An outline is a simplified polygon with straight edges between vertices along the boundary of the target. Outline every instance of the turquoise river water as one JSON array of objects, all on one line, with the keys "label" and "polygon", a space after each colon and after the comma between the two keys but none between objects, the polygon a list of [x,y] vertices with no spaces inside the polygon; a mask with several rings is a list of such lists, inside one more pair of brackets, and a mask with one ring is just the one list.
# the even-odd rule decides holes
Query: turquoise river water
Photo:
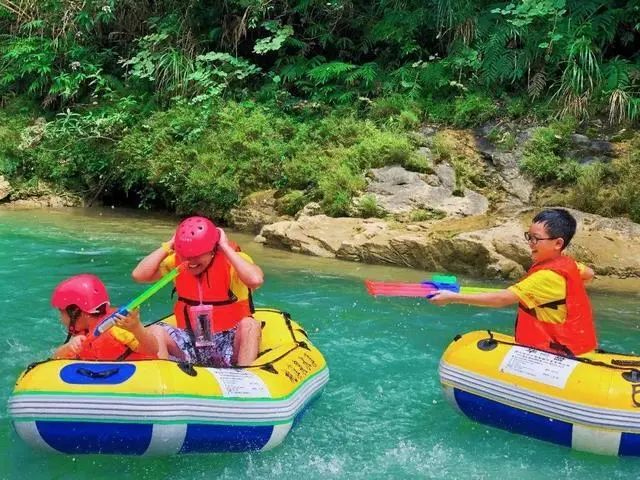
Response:
[{"label": "turquoise river water", "polygon": [[[603,457],[579,452],[476,424],[459,415],[443,400],[436,371],[441,354],[456,333],[487,328],[511,333],[514,309],[486,310],[462,306],[438,308],[418,299],[370,298],[363,287],[363,278],[417,280],[425,273],[396,268],[370,266],[312,258],[264,248],[252,242],[250,236],[232,235],[264,269],[267,282],[255,295],[257,305],[284,308],[305,327],[329,363],[331,378],[326,390],[280,447],[265,453],[206,455],[158,458],[111,456],[64,456],[32,451],[17,437],[8,419],[6,404],[16,378],[28,363],[45,358],[65,336],[48,299],[56,282],[74,273],[89,272],[100,275],[108,285],[114,303],[125,303],[144,288],[130,281],[130,271],[141,257],[169,237],[175,220],[128,212],[120,214],[111,211],[55,210],[51,211],[0,211],[0,314],[3,324],[1,344],[6,354],[0,359],[0,446],[5,460],[0,463],[0,479],[192,479],[209,478],[222,479],[441,478],[490,479],[502,477],[525,479],[636,479],[640,468],[640,459]],[[622,283],[629,291],[621,293],[619,288],[591,289],[603,348],[618,351],[634,351],[640,343],[640,298],[636,285]],[[170,309],[169,289],[164,290],[142,307],[143,319],[153,320]]]}]

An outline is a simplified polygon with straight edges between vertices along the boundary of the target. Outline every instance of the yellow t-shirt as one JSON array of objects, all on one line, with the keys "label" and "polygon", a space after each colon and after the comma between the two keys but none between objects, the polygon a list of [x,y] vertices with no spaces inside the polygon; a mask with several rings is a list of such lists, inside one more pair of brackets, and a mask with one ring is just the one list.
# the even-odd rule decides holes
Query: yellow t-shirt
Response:
[{"label": "yellow t-shirt", "polygon": [[[249,295],[249,289],[240,279],[234,267],[231,265],[231,283],[230,288],[239,300],[246,300]],[[160,263],[160,271],[163,276],[172,270],[176,265],[175,254],[170,254]],[[237,252],[242,258],[248,262],[253,264],[254,262],[250,256],[243,252]]]},{"label": "yellow t-shirt", "polygon": [[129,331],[117,326],[113,326],[109,331],[112,336],[121,343],[129,348],[133,351],[137,351],[139,343],[136,337]]},{"label": "yellow t-shirt", "polygon": [[[554,306],[540,308],[540,306],[552,302],[560,301],[566,299],[566,281],[563,276],[550,270],[543,269],[535,272],[521,281],[512,286],[508,287],[508,290],[514,293],[526,308],[534,310],[538,320],[545,322],[556,324],[564,323],[567,313],[565,304]],[[581,272],[586,268],[583,264],[577,263],[579,271]]]}]

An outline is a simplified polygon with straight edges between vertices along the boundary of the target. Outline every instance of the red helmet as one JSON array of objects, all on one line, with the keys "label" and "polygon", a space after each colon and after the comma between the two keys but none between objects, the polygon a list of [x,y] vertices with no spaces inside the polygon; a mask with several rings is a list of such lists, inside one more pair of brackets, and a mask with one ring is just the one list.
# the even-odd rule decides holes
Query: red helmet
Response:
[{"label": "red helmet", "polygon": [[213,251],[219,240],[220,234],[215,224],[209,219],[204,217],[194,216],[184,220],[178,225],[175,236],[174,247],[178,255],[184,259],[194,257]]},{"label": "red helmet", "polygon": [[71,305],[75,305],[83,311],[87,313],[98,313],[98,309],[102,306],[110,303],[108,294],[104,285],[100,279],[96,276],[91,274],[81,274],[72,277],[58,284],[54,290],[52,295],[51,302],[54,307],[60,309],[64,309]]}]

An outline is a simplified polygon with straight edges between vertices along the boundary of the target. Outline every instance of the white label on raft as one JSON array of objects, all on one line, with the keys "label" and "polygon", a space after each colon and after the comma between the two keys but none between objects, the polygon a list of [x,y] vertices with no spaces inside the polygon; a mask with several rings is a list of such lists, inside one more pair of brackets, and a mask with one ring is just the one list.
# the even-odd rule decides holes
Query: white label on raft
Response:
[{"label": "white label on raft", "polygon": [[224,397],[260,398],[271,397],[270,393],[262,379],[250,371],[230,368],[228,369],[206,368],[214,377],[220,385]]},{"label": "white label on raft", "polygon": [[577,365],[577,361],[564,357],[525,347],[513,346],[503,360],[500,366],[500,371],[518,376],[560,388],[564,388],[569,377]]}]

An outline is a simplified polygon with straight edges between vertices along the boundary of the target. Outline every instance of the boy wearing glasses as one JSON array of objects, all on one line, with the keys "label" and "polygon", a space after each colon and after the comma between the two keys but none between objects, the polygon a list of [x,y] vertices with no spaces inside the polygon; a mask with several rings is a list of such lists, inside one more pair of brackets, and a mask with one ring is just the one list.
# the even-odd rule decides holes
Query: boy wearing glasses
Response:
[{"label": "boy wearing glasses", "polygon": [[499,308],[518,303],[518,309],[515,327],[515,338],[517,343],[564,355],[581,355],[598,347],[592,309],[584,285],[593,278],[595,272],[562,253],[568,245],[576,232],[576,221],[570,213],[563,209],[548,209],[537,214],[524,236],[530,247],[533,264],[526,276],[516,284],[498,292],[470,294],[439,291],[430,300],[433,304],[443,306],[450,303],[456,303]]}]

